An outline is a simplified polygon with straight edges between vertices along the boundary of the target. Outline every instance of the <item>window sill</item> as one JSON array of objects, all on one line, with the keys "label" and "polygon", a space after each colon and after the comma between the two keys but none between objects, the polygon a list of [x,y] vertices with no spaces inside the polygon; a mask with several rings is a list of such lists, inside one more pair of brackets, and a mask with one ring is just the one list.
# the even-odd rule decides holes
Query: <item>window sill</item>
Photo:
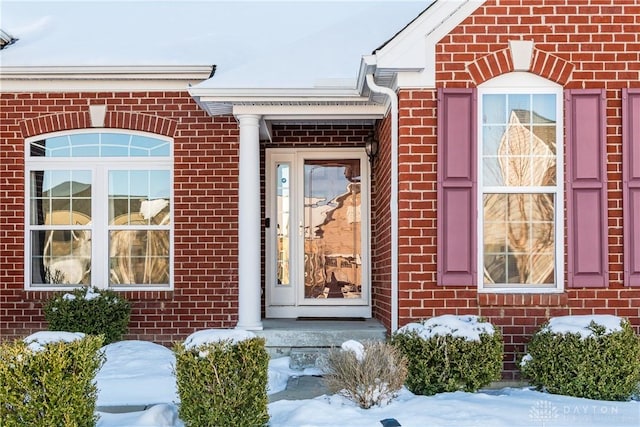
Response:
[{"label": "window sill", "polygon": [[567,304],[568,298],[566,293],[495,293],[478,293],[477,300],[479,306],[562,306]]},{"label": "window sill", "polygon": [[[174,296],[173,290],[117,290],[117,292],[124,296],[127,300],[132,301],[150,300],[163,301],[172,300]],[[24,290],[23,301],[28,302],[37,302],[49,300],[54,295],[66,291],[71,291],[72,289],[57,290],[47,289],[34,289]]]}]

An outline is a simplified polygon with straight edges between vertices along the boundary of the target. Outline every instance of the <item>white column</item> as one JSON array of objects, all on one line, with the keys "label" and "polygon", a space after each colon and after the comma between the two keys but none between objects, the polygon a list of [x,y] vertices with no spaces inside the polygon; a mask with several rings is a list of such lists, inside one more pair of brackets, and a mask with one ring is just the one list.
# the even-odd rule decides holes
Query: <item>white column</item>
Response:
[{"label": "white column", "polygon": [[262,330],[261,313],[261,266],[260,247],[261,238],[260,181],[260,162],[259,129],[260,116],[251,114],[237,115],[240,129],[239,166],[239,253],[238,270],[239,284],[238,323],[236,328],[247,330]]}]

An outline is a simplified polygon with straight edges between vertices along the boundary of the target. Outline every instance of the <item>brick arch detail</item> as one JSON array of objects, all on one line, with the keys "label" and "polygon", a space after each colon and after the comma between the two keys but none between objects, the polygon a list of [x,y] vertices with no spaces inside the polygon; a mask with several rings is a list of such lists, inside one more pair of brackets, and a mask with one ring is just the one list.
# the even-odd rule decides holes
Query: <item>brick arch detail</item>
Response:
[{"label": "brick arch detail", "polygon": [[[514,71],[509,47],[478,58],[466,67],[472,80],[478,85],[500,75]],[[559,57],[538,49],[534,48],[529,72],[535,74],[564,86],[569,80],[572,72],[574,68],[573,64]]]},{"label": "brick arch detail", "polygon": [[[125,129],[147,132],[172,137],[175,135],[178,123],[177,121],[157,116],[144,114],[125,112],[106,112],[104,125],[106,128]],[[42,116],[29,119],[20,122],[20,127],[24,138],[54,132],[80,129],[91,128],[91,123],[89,112],[85,112],[76,112],[64,113]]]}]

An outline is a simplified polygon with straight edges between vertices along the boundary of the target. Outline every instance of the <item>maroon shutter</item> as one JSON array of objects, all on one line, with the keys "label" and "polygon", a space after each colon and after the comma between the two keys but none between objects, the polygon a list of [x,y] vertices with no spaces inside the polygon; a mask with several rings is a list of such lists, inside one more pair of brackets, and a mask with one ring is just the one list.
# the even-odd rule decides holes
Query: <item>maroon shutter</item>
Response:
[{"label": "maroon shutter", "polygon": [[477,252],[476,219],[476,104],[475,89],[441,89],[438,92],[438,171],[437,216],[438,243],[437,264],[438,273],[437,284],[442,285],[455,285],[464,286],[476,284],[476,256]]},{"label": "maroon shutter", "polygon": [[565,97],[567,164],[567,224],[568,286],[573,287],[606,287],[608,282],[607,196],[606,179],[606,105],[605,89],[587,90],[568,90]]},{"label": "maroon shutter", "polygon": [[624,260],[624,281],[626,286],[640,286],[640,89],[623,89],[622,107],[623,132],[623,206]]}]

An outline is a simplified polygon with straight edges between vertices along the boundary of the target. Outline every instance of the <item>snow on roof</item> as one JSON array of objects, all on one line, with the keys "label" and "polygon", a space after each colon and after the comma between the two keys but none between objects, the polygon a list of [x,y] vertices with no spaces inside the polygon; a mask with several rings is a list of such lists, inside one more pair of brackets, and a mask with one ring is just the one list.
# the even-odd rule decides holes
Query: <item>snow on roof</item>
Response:
[{"label": "snow on roof", "polygon": [[442,336],[449,335],[462,338],[468,341],[480,341],[480,334],[486,334],[493,335],[494,331],[493,324],[486,322],[481,322],[478,316],[470,315],[463,316],[449,315],[443,315],[428,319],[420,323],[410,323],[397,330],[397,333],[406,333],[415,332],[422,338],[426,340],[436,336]]},{"label": "snow on roof", "polygon": [[4,0],[0,4],[0,27],[20,40],[0,53],[0,65],[5,66],[50,66],[217,65],[216,77],[206,82],[207,87],[313,87],[319,79],[330,85],[332,80],[356,79],[361,56],[369,53],[412,20],[430,4],[430,0],[340,1],[264,1],[159,1],[155,0],[121,1],[51,1],[43,2]]},{"label": "snow on roof", "polygon": [[23,340],[32,351],[39,351],[44,350],[45,346],[50,343],[65,342],[70,342],[84,338],[85,334],[80,332],[49,331],[39,331],[24,338]]},{"label": "snow on roof", "polygon": [[541,330],[559,334],[578,334],[583,339],[587,338],[594,335],[594,329],[591,324],[602,325],[605,329],[605,334],[609,334],[622,330],[621,324],[622,320],[620,317],[609,315],[576,315],[572,316],[563,316],[551,318],[547,325]]}]

